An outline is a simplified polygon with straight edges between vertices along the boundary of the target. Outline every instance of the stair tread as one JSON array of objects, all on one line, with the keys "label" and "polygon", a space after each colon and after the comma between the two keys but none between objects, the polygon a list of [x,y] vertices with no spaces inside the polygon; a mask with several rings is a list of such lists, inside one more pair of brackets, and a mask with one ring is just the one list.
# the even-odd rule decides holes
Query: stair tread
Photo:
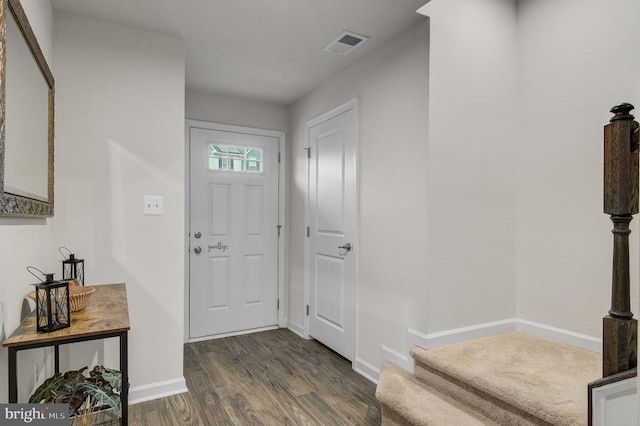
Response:
[{"label": "stair tread", "polygon": [[384,364],[376,391],[376,398],[385,406],[392,410],[412,425],[462,425],[466,426],[485,425],[492,425],[496,424],[481,414],[433,389],[399,367],[389,362]]},{"label": "stair tread", "polygon": [[551,424],[582,424],[585,420],[587,409],[587,384],[600,377],[602,358],[600,354],[543,339],[518,332],[510,332],[443,347],[426,350],[421,348],[412,349],[412,355],[416,362],[443,373],[495,398]]}]

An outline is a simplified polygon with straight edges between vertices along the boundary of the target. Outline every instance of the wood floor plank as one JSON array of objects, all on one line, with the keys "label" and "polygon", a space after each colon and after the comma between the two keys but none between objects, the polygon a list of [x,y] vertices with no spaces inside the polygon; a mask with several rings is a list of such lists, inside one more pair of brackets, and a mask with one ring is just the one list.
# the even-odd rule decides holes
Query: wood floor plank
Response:
[{"label": "wood floor plank", "polygon": [[204,423],[200,416],[199,411],[191,409],[191,407],[197,406],[197,402],[193,400],[191,393],[175,395],[174,397],[165,399],[167,404],[166,410],[171,415],[171,419],[174,424],[193,426],[204,426]]},{"label": "wood floor plank", "polygon": [[205,424],[210,425],[223,425],[234,424],[231,417],[227,411],[222,398],[214,390],[209,390],[203,393],[199,390],[195,389],[193,391],[198,393],[198,399],[200,400],[205,421]]},{"label": "wood floor plank", "polygon": [[266,386],[272,388],[274,383],[284,384],[286,389],[294,396],[300,396],[314,391],[315,387],[314,384],[305,379],[304,375],[302,374],[288,362],[286,363],[279,359],[265,361],[266,368],[264,376],[263,376]]},{"label": "wood floor plank", "polygon": [[258,415],[264,424],[265,425],[273,425],[292,426],[296,425],[290,417],[279,409],[279,407],[269,407],[266,409],[258,411]]},{"label": "wood floor plank", "polygon": [[336,410],[321,397],[316,392],[302,396],[297,400],[300,405],[318,424],[338,426],[341,425],[348,425],[352,424],[349,420],[338,411]]},{"label": "wood floor plank", "polygon": [[188,425],[199,426],[222,425],[320,425],[324,426],[345,425],[380,425],[380,409],[375,397],[375,385],[354,371],[350,363],[314,340],[304,340],[287,328],[187,344],[184,348],[184,375],[190,392],[130,406],[130,425]]},{"label": "wood floor plank", "polygon": [[[379,424],[379,420],[377,420],[374,413],[370,413],[371,406],[357,399],[351,399],[351,400],[343,402],[334,406],[334,409],[340,412],[343,416],[347,418],[351,425],[370,425]],[[373,416],[369,415],[373,414]]]}]

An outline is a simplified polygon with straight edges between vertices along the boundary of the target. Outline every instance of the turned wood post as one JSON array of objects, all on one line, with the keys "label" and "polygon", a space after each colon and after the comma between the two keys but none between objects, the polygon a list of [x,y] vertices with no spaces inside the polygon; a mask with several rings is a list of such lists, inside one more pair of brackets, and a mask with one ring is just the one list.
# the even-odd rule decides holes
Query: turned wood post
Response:
[{"label": "turned wood post", "polygon": [[610,110],[614,115],[604,129],[604,212],[610,215],[614,226],[612,232],[614,236],[613,253],[611,308],[603,319],[603,378],[633,368],[637,366],[637,320],[633,319],[633,314],[630,309],[629,240],[629,224],[634,214],[638,213],[638,180],[639,176],[638,147],[638,124],[630,113],[634,107],[630,104],[624,103],[615,106]]}]

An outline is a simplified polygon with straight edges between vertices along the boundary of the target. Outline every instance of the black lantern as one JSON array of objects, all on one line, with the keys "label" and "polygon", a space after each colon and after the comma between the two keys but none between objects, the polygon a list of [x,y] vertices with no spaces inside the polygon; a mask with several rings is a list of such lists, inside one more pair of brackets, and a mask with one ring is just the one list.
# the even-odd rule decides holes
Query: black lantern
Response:
[{"label": "black lantern", "polygon": [[64,280],[58,281],[53,281],[53,274],[45,274],[46,280],[36,285],[36,327],[38,331],[49,332],[68,327],[70,327],[71,322],[69,296],[69,281]]},{"label": "black lantern", "polygon": [[77,259],[74,254],[70,252],[70,250],[65,247],[61,247],[59,250],[63,257],[62,249],[66,249],[69,253],[69,257],[62,261],[63,270],[62,272],[63,276],[63,280],[75,281],[77,285],[81,285],[84,286],[84,259]]}]

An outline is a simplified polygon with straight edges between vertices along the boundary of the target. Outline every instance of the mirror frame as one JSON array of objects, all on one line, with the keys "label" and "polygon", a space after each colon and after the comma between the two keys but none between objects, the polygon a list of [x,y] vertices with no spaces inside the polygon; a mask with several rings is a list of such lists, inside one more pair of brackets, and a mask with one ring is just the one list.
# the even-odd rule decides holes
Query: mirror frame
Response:
[{"label": "mirror frame", "polygon": [[[52,217],[54,213],[54,110],[55,82],[52,74],[21,4],[19,0],[0,0],[0,149],[0,216],[25,217]],[[49,88],[48,101],[48,155],[47,186],[48,190],[47,201],[38,200],[4,192],[5,150],[5,108],[6,102],[5,93],[7,14],[12,14]]]}]

